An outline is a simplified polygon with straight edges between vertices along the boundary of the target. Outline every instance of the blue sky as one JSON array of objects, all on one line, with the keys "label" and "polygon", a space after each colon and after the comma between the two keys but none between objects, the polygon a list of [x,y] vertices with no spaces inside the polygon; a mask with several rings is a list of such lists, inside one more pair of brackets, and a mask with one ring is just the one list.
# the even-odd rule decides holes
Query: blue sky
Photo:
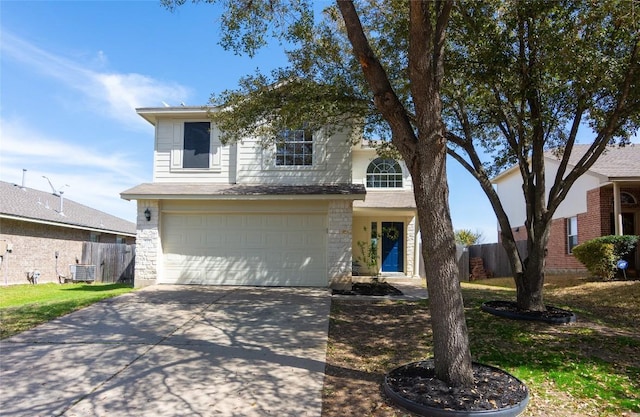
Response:
[{"label": "blue sky", "polygon": [[[286,59],[279,48],[265,49],[252,59],[224,51],[217,43],[219,38],[216,8],[206,4],[188,5],[171,12],[161,7],[158,1],[0,1],[0,180],[19,184],[22,180],[22,169],[27,169],[26,186],[42,190],[51,190],[44,176],[49,177],[57,189],[63,186],[67,198],[135,222],[135,203],[120,199],[119,193],[142,182],[151,182],[154,128],[135,113],[136,107],[161,107],[162,103],[196,105],[206,104],[211,94],[234,88],[240,76],[260,68],[264,73],[284,64]],[[455,228],[483,232],[485,242],[496,241],[496,220],[488,201],[474,179],[451,160],[448,169],[452,218]]]}]

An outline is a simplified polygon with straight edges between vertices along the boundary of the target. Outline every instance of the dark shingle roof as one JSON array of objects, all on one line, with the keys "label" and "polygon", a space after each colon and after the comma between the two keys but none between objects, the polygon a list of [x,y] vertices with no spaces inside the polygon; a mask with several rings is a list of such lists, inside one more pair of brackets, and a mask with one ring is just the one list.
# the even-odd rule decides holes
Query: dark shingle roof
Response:
[{"label": "dark shingle roof", "polygon": [[363,185],[353,184],[309,185],[248,185],[226,184],[194,183],[144,183],[120,193],[123,199],[158,198],[164,199],[173,198],[196,198],[223,199],[236,197],[243,198],[280,196],[350,196],[354,199],[363,199],[366,192]]},{"label": "dark shingle roof", "polygon": [[50,193],[29,188],[22,188],[18,185],[6,182],[0,181],[0,217],[9,217],[22,219],[29,221],[53,223],[69,227],[90,229],[119,234],[136,236],[136,225],[131,222],[83,205],[66,198],[63,201],[63,214],[60,213],[60,197]]}]

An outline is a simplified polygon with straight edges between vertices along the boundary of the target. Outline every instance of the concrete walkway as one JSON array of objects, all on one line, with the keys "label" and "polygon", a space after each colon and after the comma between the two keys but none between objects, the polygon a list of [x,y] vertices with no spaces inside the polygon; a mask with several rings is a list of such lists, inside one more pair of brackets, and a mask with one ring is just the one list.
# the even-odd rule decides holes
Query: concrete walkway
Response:
[{"label": "concrete walkway", "polygon": [[320,416],[331,292],[319,289],[220,287],[156,286],[101,302],[0,342],[0,416]]}]

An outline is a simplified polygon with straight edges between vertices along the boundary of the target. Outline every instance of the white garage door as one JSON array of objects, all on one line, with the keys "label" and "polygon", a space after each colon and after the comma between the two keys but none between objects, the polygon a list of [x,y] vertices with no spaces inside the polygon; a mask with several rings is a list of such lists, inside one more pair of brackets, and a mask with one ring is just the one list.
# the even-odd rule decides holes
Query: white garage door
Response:
[{"label": "white garage door", "polygon": [[328,286],[326,259],[326,215],[312,214],[167,214],[162,217],[163,272],[159,278],[159,283],[220,285],[303,286]]}]

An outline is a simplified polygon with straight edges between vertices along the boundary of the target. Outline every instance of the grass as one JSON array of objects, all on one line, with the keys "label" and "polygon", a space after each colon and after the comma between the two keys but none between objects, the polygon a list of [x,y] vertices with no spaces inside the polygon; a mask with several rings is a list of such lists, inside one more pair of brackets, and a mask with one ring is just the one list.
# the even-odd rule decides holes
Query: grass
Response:
[{"label": "grass", "polygon": [[0,339],[8,337],[53,319],[84,307],[103,299],[123,294],[133,290],[130,285],[120,284],[67,284],[63,285],[49,283],[36,285],[17,285],[0,287]]},{"label": "grass", "polygon": [[[496,279],[463,284],[463,294],[473,360],[505,369],[526,383],[530,391],[531,400],[523,416],[622,416],[640,412],[640,281],[608,282],[593,282],[573,277],[548,277],[545,286],[545,299],[548,304],[573,310],[578,314],[578,322],[571,325],[553,325],[504,319],[482,312],[479,307],[483,301],[498,299],[515,300],[515,292],[511,279]],[[433,355],[428,302],[385,302],[334,300],[332,310],[323,413],[323,417],[346,415],[402,416],[407,414],[387,403],[379,388],[384,374],[396,366]]]}]

